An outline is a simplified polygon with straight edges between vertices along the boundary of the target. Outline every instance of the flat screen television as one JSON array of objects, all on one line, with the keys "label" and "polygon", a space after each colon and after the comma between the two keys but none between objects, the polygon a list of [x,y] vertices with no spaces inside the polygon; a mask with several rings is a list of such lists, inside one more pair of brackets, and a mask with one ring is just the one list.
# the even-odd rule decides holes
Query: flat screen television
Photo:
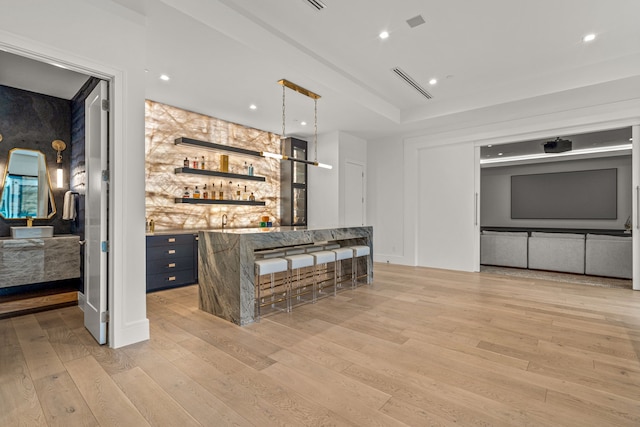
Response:
[{"label": "flat screen television", "polygon": [[617,219],[617,168],[523,175],[511,175],[511,219],[560,219],[611,220]]}]

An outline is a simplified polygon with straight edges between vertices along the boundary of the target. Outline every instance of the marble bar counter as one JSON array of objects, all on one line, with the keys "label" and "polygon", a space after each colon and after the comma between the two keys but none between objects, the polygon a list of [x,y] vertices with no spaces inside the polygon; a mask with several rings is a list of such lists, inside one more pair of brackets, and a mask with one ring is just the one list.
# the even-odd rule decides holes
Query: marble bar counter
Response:
[{"label": "marble bar counter", "polygon": [[306,245],[321,242],[336,242],[343,246],[354,245],[366,245],[370,247],[370,254],[366,261],[369,273],[368,282],[373,279],[373,227],[350,227],[318,229],[311,229],[295,227],[285,227],[215,230],[200,231],[198,245],[199,309],[225,319],[239,325],[245,325],[254,322],[254,271],[255,251],[259,250]]}]

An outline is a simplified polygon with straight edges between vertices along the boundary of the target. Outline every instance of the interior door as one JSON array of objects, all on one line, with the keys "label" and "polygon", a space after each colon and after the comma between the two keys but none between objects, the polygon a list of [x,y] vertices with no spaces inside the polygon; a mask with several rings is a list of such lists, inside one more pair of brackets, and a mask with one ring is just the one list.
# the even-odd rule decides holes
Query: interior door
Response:
[{"label": "interior door", "polygon": [[633,190],[632,197],[632,216],[633,220],[632,237],[632,253],[633,261],[632,286],[634,290],[640,290],[640,125],[634,125],[632,128],[632,186]]},{"label": "interior door", "polygon": [[103,178],[103,170],[108,177],[108,83],[102,80],[91,93],[85,101],[85,162],[87,174],[85,208],[85,303],[84,316],[85,326],[100,344],[105,344],[107,335],[107,258],[108,180]]},{"label": "interior door", "polygon": [[364,225],[364,169],[363,165],[350,162],[345,162],[345,226],[360,226]]}]

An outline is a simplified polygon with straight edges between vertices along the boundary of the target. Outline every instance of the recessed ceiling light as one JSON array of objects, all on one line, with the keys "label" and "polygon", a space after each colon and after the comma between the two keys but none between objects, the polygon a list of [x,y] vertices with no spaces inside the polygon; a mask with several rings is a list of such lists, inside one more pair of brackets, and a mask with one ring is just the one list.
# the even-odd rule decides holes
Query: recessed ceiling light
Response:
[{"label": "recessed ceiling light", "polygon": [[307,122],[306,121],[302,121],[301,124],[302,126],[306,126],[307,124]]},{"label": "recessed ceiling light", "polygon": [[433,78],[429,81],[429,84],[433,85],[437,84],[437,79]]},{"label": "recessed ceiling light", "polygon": [[379,34],[379,38],[385,40],[383,39],[387,39],[389,37],[389,33],[387,31],[383,31]]},{"label": "recessed ceiling light", "polygon": [[488,147],[489,148],[490,148],[494,145],[490,144],[486,146]]},{"label": "recessed ceiling light", "polygon": [[252,110],[256,110],[257,108],[258,107],[254,104],[252,104],[248,107]]},{"label": "recessed ceiling light", "polygon": [[504,154],[501,152],[497,154],[499,155],[497,156],[501,156]]},{"label": "recessed ceiling light", "polygon": [[160,75],[160,79],[164,81],[169,81],[170,79],[171,78],[167,75],[165,74],[161,74],[163,75]]},{"label": "recessed ceiling light", "polygon": [[595,40],[596,36],[595,34],[591,33],[592,34],[585,35],[583,38],[583,42],[591,42],[591,41]]}]

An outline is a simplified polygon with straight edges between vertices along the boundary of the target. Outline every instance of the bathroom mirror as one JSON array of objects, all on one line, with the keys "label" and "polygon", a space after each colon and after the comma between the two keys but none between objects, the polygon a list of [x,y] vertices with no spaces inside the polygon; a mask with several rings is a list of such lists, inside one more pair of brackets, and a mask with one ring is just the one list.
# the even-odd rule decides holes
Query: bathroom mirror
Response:
[{"label": "bathroom mirror", "polygon": [[29,217],[36,219],[47,219],[52,217],[56,211],[45,155],[37,150],[14,148],[9,151],[9,155],[2,185],[2,192],[0,200],[0,216],[6,219],[22,219]]}]

